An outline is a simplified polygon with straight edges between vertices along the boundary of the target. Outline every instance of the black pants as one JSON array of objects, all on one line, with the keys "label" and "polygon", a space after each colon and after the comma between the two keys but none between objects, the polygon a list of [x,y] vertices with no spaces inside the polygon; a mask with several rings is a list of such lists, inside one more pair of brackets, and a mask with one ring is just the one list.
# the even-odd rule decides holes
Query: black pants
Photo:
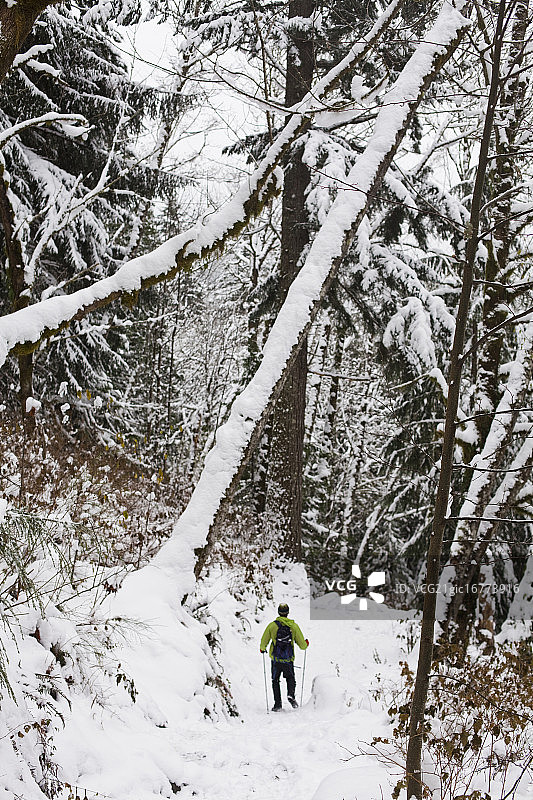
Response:
[{"label": "black pants", "polygon": [[282,674],[285,678],[287,683],[287,696],[294,699],[296,686],[294,666],[293,662],[278,662],[272,661],[271,665],[272,669],[272,683],[275,705],[277,706],[281,706],[281,699],[280,680]]}]

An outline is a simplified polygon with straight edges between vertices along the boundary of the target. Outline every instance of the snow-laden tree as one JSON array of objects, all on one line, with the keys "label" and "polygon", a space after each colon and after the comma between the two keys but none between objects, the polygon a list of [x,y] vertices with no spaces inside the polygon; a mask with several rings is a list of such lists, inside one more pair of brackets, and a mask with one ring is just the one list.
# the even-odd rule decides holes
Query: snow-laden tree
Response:
[{"label": "snow-laden tree", "polygon": [[[419,583],[427,539],[431,528],[447,388],[446,379],[461,279],[461,256],[468,230],[480,134],[490,75],[485,62],[493,16],[487,11],[469,34],[468,50],[461,48],[433,90],[427,114],[421,114],[415,145],[409,154],[399,155],[364,230],[359,232],[358,256],[344,284],[357,299],[358,309],[369,333],[377,334],[377,356],[384,364],[390,388],[380,395],[374,413],[389,411],[389,431],[378,462],[366,465],[371,474],[377,470],[384,483],[383,495],[358,534],[357,560],[367,560],[375,569],[384,559],[395,566],[391,576]],[[509,10],[512,35],[504,48],[505,65],[491,145],[491,157],[483,192],[482,222],[471,308],[468,319],[457,432],[451,517],[471,517],[448,520],[445,547],[447,557],[453,537],[464,540],[462,548],[453,545],[455,564],[471,564],[470,576],[458,575],[456,580],[475,584],[484,560],[500,582],[512,586],[521,578],[527,554],[530,474],[527,453],[529,422],[529,397],[527,315],[514,317],[528,311],[530,208],[527,152],[531,93],[527,65],[528,9],[517,2]],[[496,596],[498,620],[503,621],[512,595]],[[460,592],[448,610],[453,617],[459,615]],[[465,616],[471,620],[474,607]]]},{"label": "snow-laden tree", "polygon": [[[522,154],[519,137],[514,138],[515,127],[523,115],[523,104],[529,88],[523,67],[528,51],[529,3],[502,1],[496,5],[487,5],[477,30],[482,35],[486,86],[477,93],[486,98],[479,116],[479,147],[468,196],[469,217],[465,229],[465,242],[460,254],[460,291],[445,391],[445,417],[431,536],[428,546],[420,650],[411,706],[406,772],[408,797],[423,797],[422,752],[425,710],[432,668],[438,587],[442,589],[440,614],[444,616],[446,641],[455,639],[465,648],[476,611],[488,606],[481,632],[492,645],[492,564],[485,557],[502,551],[494,537],[501,523],[516,520],[515,514],[523,513],[520,494],[525,490],[526,510],[528,514],[528,480],[531,469],[531,424],[526,399],[531,377],[532,334],[531,322],[519,333],[499,338],[508,327],[528,317],[532,312],[519,301],[502,303],[501,292],[517,289],[516,283],[509,287],[509,258],[521,227],[524,209],[520,196],[523,187],[515,180],[517,163]],[[483,334],[475,333],[469,343],[469,321],[479,285],[483,299]],[[485,370],[480,376],[474,359],[478,379],[473,386],[465,367],[474,352],[482,353]],[[446,533],[450,522],[455,530],[447,567],[440,573]],[[475,455],[463,461],[470,445],[475,444]],[[515,215],[507,202],[515,200],[519,205]],[[464,476],[461,482],[454,481],[454,471]],[[492,295],[501,296],[495,306]],[[473,406],[468,407],[470,396],[474,395]],[[512,359],[505,363],[506,350]],[[453,501],[460,511],[454,514]]]},{"label": "snow-laden tree", "polygon": [[[295,106],[315,71],[318,75],[338,64],[345,49],[360,38],[381,10],[375,4],[296,4],[241,3],[230,10],[210,4],[190,23],[199,42],[213,50],[215,65],[208,78],[226,83],[235,91],[252,98],[265,112],[266,131],[250,136],[233,151],[248,152],[250,159],[262,154],[284,123],[280,97],[285,95],[285,106]],[[410,49],[400,3],[390,32],[382,31],[378,41],[358,67],[360,74],[341,77],[310,125],[306,126],[285,158],[279,249],[273,250],[256,279],[254,328],[267,332],[304,257],[310,236],[320,227],[337,191],[346,191],[345,177],[363,147],[375,116],[379,95],[409,57]],[[301,483],[306,377],[306,359],[302,353],[266,429],[259,455],[254,455],[257,483],[256,509],[264,512],[263,523],[272,528],[287,554],[300,556],[302,501],[304,516],[309,517],[308,499],[316,512],[317,506],[313,494],[330,492],[322,469],[322,483],[309,483],[310,496],[301,498]],[[323,302],[341,310],[330,318],[334,329],[342,315],[349,320],[352,310],[342,311],[342,304],[350,301],[337,284]],[[404,15],[415,29],[424,20],[411,18],[415,7],[409,6]],[[327,427],[322,427],[320,448],[328,448]],[[237,55],[230,71],[226,50]],[[358,260],[355,250],[345,258]],[[245,53],[247,62],[237,60]],[[273,267],[273,257],[278,257],[278,264]],[[330,341],[338,339],[336,329]]]},{"label": "snow-laden tree", "polygon": [[[86,3],[70,9],[62,5],[48,9],[36,24],[2,86],[1,137],[2,180],[0,184],[1,231],[6,258],[6,279],[2,303],[5,310],[18,310],[46,297],[62,295],[116,270],[122,261],[136,252],[149,205],[161,194],[172,196],[180,179],[161,172],[156,138],[140,147],[135,144],[148,127],[160,125],[162,118],[175,117],[183,103],[179,95],[141,85],[131,78],[131,67],[124,60],[119,24],[130,24],[139,18],[139,10],[132,6]],[[55,392],[63,380],[74,390],[104,388],[106,377],[125,368],[119,352],[126,346],[118,335],[111,339],[95,326],[89,331],[78,325],[70,337],[63,337],[37,360],[39,391]],[[21,402],[25,413],[27,399],[33,395],[33,354],[19,355]]]},{"label": "snow-laden tree", "polygon": [[[462,360],[466,381],[462,411],[466,419],[458,426],[457,437],[459,445],[457,495],[452,513],[457,518],[445,578],[468,595],[473,586],[494,581],[511,586],[522,578],[531,530],[527,520],[531,518],[533,452],[531,446],[531,395],[533,331],[530,324],[531,249],[529,232],[533,217],[531,205],[529,145],[533,104],[529,45],[533,29],[533,10],[528,2],[518,0],[507,9],[509,34],[502,52],[501,77],[481,213],[480,245],[475,273],[471,309],[472,327]],[[456,594],[447,607],[447,623],[457,630],[458,639],[464,639],[475,615],[476,602],[459,603]],[[512,596],[512,590],[496,596],[498,616],[505,614]],[[482,54],[490,40],[490,27],[488,23],[478,48]],[[489,76],[486,69],[482,74],[488,84]]]}]

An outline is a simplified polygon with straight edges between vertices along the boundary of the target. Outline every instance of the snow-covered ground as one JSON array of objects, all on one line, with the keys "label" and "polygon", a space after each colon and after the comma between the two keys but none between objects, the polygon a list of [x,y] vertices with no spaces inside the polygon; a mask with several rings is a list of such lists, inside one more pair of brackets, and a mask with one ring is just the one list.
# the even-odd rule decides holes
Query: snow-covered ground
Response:
[{"label": "snow-covered ground", "polygon": [[[117,660],[102,667],[94,663],[94,643],[68,650],[79,631],[58,612],[40,620],[37,612],[26,620],[26,628],[39,634],[5,642],[17,702],[4,696],[0,710],[0,800],[45,800],[36,783],[43,781],[42,760],[43,729],[31,725],[46,718],[47,755],[58,769],[46,772],[60,799],[101,797],[113,800],[153,800],[160,797],[205,800],[374,800],[388,798],[401,773],[402,759],[392,768],[366,752],[373,737],[390,737],[391,727],[386,708],[400,683],[400,660],[415,666],[416,648],[408,652],[410,623],[387,620],[310,620],[308,581],[302,566],[276,572],[270,601],[259,600],[250,587],[238,585],[238,573],[220,569],[199,585],[197,594],[190,599],[195,615],[179,604],[159,603],[157,593],[138,602],[147,609],[146,628],[135,629],[125,622],[124,644],[113,651]],[[285,701],[283,713],[267,713],[263,664],[258,645],[265,626],[277,616],[277,606],[282,600],[290,604],[290,617],[296,620],[309,640],[302,707],[294,711]],[[225,713],[221,698],[227,688],[239,715]],[[303,653],[297,650],[297,699],[301,692]],[[527,777],[520,785],[516,800],[532,797]],[[42,685],[55,687],[45,708],[42,703],[46,693]],[[273,704],[267,660],[268,708]],[[117,610],[112,597],[108,608]]]},{"label": "snow-covered ground", "polygon": [[[309,591],[303,570],[294,569],[287,577],[280,574],[274,585],[274,601],[257,613],[242,614],[242,609],[228,593],[221,591],[224,578],[213,584],[211,610],[220,622],[223,646],[221,657],[241,718],[217,725],[199,735],[190,782],[200,798],[276,800],[289,797],[293,800],[379,800],[390,795],[390,787],[397,782],[374,758],[361,756],[351,759],[351,754],[375,736],[390,734],[389,719],[381,703],[373,699],[372,688],[378,688],[376,673],[387,679],[398,675],[398,662],[404,655],[397,634],[401,625],[387,620],[365,622],[310,620]],[[277,616],[277,604],[282,601],[290,603],[290,617],[296,620],[309,640],[302,707],[295,711],[284,701],[284,712],[276,714],[266,712],[263,664],[259,649],[259,640],[267,623]],[[297,697],[300,701],[302,669],[297,669]],[[267,662],[268,706],[273,703]],[[296,666],[303,666],[303,653],[297,649]],[[282,697],[285,701],[285,684],[282,678]]]},{"label": "snow-covered ground", "polygon": [[[48,756],[56,765],[58,798],[69,798],[70,784],[79,797],[102,797],[117,800],[152,800],[157,797],[232,800],[239,798],[313,800],[380,800],[397,780],[370,756],[347,760],[359,745],[390,730],[384,706],[371,695],[377,672],[386,680],[396,678],[403,645],[396,635],[401,624],[392,622],[310,621],[308,584],[303,568],[278,573],[273,587],[274,599],[260,608],[256,596],[244,587],[239,601],[228,587],[236,577],[221,571],[202,586],[209,609],[208,624],[214,629],[220,652],[215,645],[216,664],[205,639],[206,627],[180,607],[172,619],[165,605],[152,627],[133,633],[126,623],[125,645],[115,649],[116,662],[103,670],[92,661],[91,650],[68,650],[77,632],[59,613],[41,621],[37,612],[27,621],[26,630],[38,628],[40,638],[24,636],[16,643],[6,641],[13,685],[18,685],[16,703],[5,696],[0,716],[0,800],[44,800],[35,780],[42,782],[40,730],[24,728],[46,717],[51,720],[47,728]],[[290,613],[309,640],[302,708],[294,711],[286,703],[282,714],[267,713],[260,637],[267,623],[277,616],[277,604],[283,600],[290,604]],[[224,714],[217,684],[220,678],[228,685],[239,716]],[[48,708],[41,708],[43,675],[57,691]],[[49,649],[54,641],[68,655],[61,665]],[[300,700],[302,669],[297,669],[297,696]],[[159,612],[145,600],[151,618]],[[297,666],[303,666],[303,652],[297,651]],[[133,685],[137,693],[134,704],[129,693]],[[269,708],[273,702],[268,673]]]}]

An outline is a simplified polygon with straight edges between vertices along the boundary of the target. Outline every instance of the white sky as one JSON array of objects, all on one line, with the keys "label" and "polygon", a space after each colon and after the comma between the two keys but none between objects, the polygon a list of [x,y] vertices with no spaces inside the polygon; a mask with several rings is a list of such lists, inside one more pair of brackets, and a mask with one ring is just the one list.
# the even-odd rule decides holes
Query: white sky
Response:
[{"label": "white sky", "polygon": [[[175,141],[171,147],[167,161],[180,162],[185,173],[199,176],[207,206],[217,206],[231,194],[250,167],[245,164],[243,159],[222,154],[223,148],[237,141],[254,130],[265,130],[265,115],[231,90],[223,87],[204,86],[198,87],[200,91],[207,90],[209,97],[198,106],[187,113],[179,126]],[[177,56],[171,27],[151,21],[127,28],[124,49],[132,60],[132,69],[134,78],[152,85],[171,84],[173,59]],[[195,86],[192,82],[187,85],[187,91],[194,92]],[[202,156],[193,163],[193,159],[199,152]]]}]

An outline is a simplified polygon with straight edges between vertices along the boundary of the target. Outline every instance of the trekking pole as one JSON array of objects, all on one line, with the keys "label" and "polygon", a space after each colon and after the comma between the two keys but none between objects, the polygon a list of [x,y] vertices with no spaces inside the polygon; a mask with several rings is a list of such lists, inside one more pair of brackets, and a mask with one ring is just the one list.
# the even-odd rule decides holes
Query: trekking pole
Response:
[{"label": "trekking pole", "polygon": [[267,714],[269,711],[268,701],[267,682],[266,670],[265,657],[265,653],[263,653],[263,660],[264,674],[265,690],[266,706]]},{"label": "trekking pole", "polygon": [[304,681],[305,677],[306,657],[306,650],[304,650],[304,660],[302,676],[301,694],[301,698],[300,707],[301,707],[303,703],[303,699]]}]

